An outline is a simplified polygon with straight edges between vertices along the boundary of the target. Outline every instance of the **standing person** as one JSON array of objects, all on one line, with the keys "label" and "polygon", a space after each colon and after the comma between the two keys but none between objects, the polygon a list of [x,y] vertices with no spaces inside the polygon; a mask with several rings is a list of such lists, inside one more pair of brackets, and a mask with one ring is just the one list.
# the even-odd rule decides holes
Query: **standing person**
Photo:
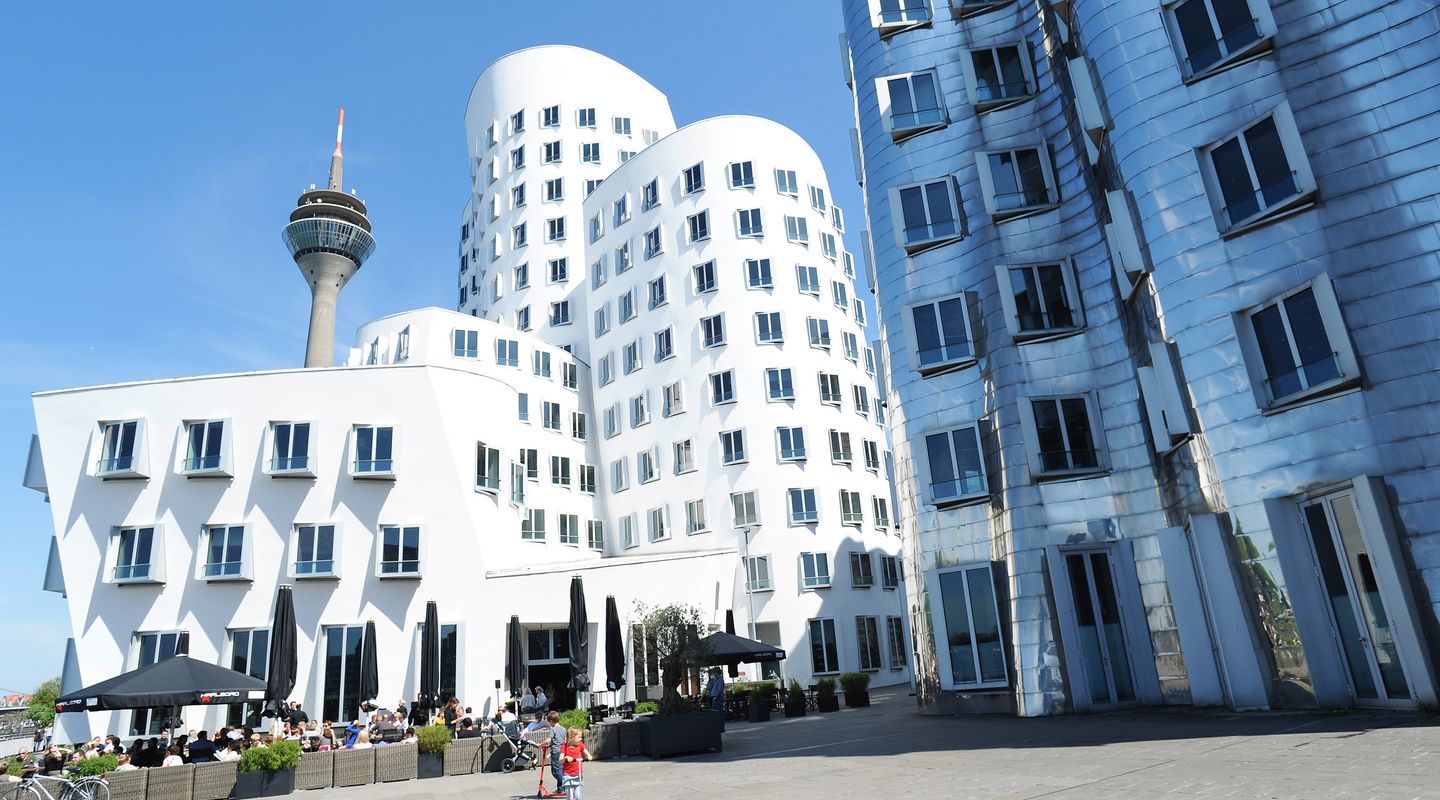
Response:
[{"label": "standing person", "polygon": [[442,713],[444,725],[454,734],[457,724],[461,717],[461,712],[458,699],[453,697],[447,701]]},{"label": "standing person", "polygon": [[52,745],[53,731],[53,724],[48,723],[43,726],[44,730],[43,747],[48,749]]},{"label": "standing person", "polygon": [[551,772],[556,784],[556,793],[561,792],[562,774],[562,766],[560,762],[561,749],[568,737],[566,729],[559,724],[560,716],[557,711],[551,711],[544,717],[549,726],[549,738],[542,742],[541,746],[549,750]]},{"label": "standing person", "polygon": [[32,753],[36,753],[41,752],[44,748],[44,731],[45,725],[36,725],[33,737]]},{"label": "standing person", "polygon": [[720,712],[722,729],[724,731],[724,683],[721,670],[717,668],[712,668],[707,692],[713,710]]},{"label": "standing person", "polygon": [[580,761],[594,761],[593,756],[583,742],[583,730],[578,727],[570,727],[567,732],[567,742],[561,749],[562,776],[561,788],[566,792],[567,800],[582,800],[582,791],[583,773]]},{"label": "standing person", "polygon": [[535,705],[537,713],[543,713],[548,710],[549,699],[544,687],[540,686],[534,687]]}]

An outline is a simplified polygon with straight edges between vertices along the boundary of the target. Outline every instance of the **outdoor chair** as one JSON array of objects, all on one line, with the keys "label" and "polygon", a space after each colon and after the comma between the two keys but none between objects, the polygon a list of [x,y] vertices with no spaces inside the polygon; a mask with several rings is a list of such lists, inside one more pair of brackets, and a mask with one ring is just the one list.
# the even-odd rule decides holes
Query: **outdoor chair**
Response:
[{"label": "outdoor chair", "polygon": [[229,762],[213,762],[194,765],[193,800],[227,800],[233,792],[237,778],[238,760]]},{"label": "outdoor chair", "polygon": [[389,744],[375,749],[375,779],[376,783],[417,779],[418,775],[418,744]]},{"label": "outdoor chair", "polygon": [[366,785],[375,782],[375,748],[334,750],[334,786],[340,787]]},{"label": "outdoor chair", "polygon": [[111,800],[145,800],[148,775],[151,769],[137,769],[108,773],[106,777],[109,785]]},{"label": "outdoor chair", "polygon": [[303,753],[295,770],[294,782],[296,790],[332,788],[333,784],[334,772],[333,751]]},{"label": "outdoor chair", "polygon": [[149,774],[145,796],[147,800],[193,800],[193,790],[195,765],[190,765],[165,767],[153,767],[146,770]]},{"label": "outdoor chair", "polygon": [[448,776],[469,774],[479,771],[478,766],[480,758],[479,753],[485,739],[478,737],[456,739],[444,750],[443,765],[444,775]]}]

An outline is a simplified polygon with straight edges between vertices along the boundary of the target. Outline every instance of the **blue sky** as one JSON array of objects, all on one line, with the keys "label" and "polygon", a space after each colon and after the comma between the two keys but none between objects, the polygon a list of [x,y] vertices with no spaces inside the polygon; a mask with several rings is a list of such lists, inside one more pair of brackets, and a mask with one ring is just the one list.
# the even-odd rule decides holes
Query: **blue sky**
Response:
[{"label": "blue sky", "polygon": [[721,114],[750,114],[778,120],[809,140],[828,168],[834,198],[851,220],[850,250],[863,220],[850,154],[851,103],[840,73],[840,0],[734,0],[724,3],[607,2],[311,3],[2,3],[0,11],[0,328],[0,505],[0,570],[5,624],[0,639],[0,690],[26,691],[59,672],[68,628],[62,597],[39,590],[53,523],[41,495],[19,487],[33,422],[29,393],[51,388],[190,374],[296,366],[303,360],[309,293],[278,237],[299,190],[326,177],[336,106],[347,107],[345,182],[368,202],[380,248],[342,294],[336,333],[343,341],[366,319],[408,308],[455,305],[456,234],[467,189],[463,112],[474,78],[493,59],[522,47],[559,42],[593,49],[624,63],[669,95],[678,125]]}]

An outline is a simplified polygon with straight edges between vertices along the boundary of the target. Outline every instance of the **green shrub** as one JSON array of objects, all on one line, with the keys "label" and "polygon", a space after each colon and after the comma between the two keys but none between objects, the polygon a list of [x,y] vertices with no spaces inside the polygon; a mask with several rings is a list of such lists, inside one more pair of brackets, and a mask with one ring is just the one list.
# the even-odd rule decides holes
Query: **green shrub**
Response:
[{"label": "green shrub", "polygon": [[8,762],[4,765],[4,771],[6,775],[17,777],[23,776],[25,765],[20,759],[16,758]]},{"label": "green shrub", "polygon": [[867,690],[870,682],[871,677],[868,673],[854,672],[845,672],[841,675],[839,681],[842,688],[845,692],[862,692]]},{"label": "green shrub", "polygon": [[636,704],[635,709],[635,714],[656,713],[659,711],[659,707],[658,703],[652,702],[641,702]]},{"label": "green shrub", "polygon": [[246,772],[293,769],[298,763],[301,750],[299,741],[280,740],[263,747],[251,747],[242,753],[239,770]]},{"label": "green shrub", "polygon": [[733,683],[728,685],[727,690],[728,693],[734,695],[741,695],[748,694],[751,690],[751,684],[739,683]]},{"label": "green shrub", "polygon": [[589,723],[589,711],[577,708],[562,712],[560,716],[559,724],[567,730],[573,727],[580,728],[582,731],[588,729]]},{"label": "green shrub", "polygon": [[417,728],[418,748],[421,753],[442,753],[452,742],[451,730],[445,725],[428,725]]},{"label": "green shrub", "polygon": [[300,742],[289,740],[274,741],[267,749],[272,749],[276,770],[294,769],[298,764],[302,748]]},{"label": "green shrub", "polygon": [[805,696],[803,687],[799,684],[798,680],[793,679],[790,681],[789,692],[789,699],[792,701],[796,701],[803,700]]},{"label": "green shrub", "polygon": [[102,775],[115,769],[118,765],[118,756],[111,754],[103,754],[98,756],[84,758],[70,769],[71,774],[79,776],[93,776]]},{"label": "green shrub", "polygon": [[821,678],[816,682],[817,690],[818,697],[832,697],[835,693],[835,680],[827,678]]}]

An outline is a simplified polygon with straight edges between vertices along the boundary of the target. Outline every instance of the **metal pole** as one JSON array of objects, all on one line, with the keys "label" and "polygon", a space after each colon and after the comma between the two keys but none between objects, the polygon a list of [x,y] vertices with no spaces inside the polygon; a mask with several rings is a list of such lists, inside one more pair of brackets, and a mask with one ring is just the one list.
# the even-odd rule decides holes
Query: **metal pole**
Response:
[{"label": "metal pole", "polygon": [[742,556],[744,560],[744,572],[747,603],[748,625],[748,638],[756,640],[755,620],[753,608],[753,596],[752,583],[749,572],[748,540],[755,526],[749,525],[742,528]]}]

